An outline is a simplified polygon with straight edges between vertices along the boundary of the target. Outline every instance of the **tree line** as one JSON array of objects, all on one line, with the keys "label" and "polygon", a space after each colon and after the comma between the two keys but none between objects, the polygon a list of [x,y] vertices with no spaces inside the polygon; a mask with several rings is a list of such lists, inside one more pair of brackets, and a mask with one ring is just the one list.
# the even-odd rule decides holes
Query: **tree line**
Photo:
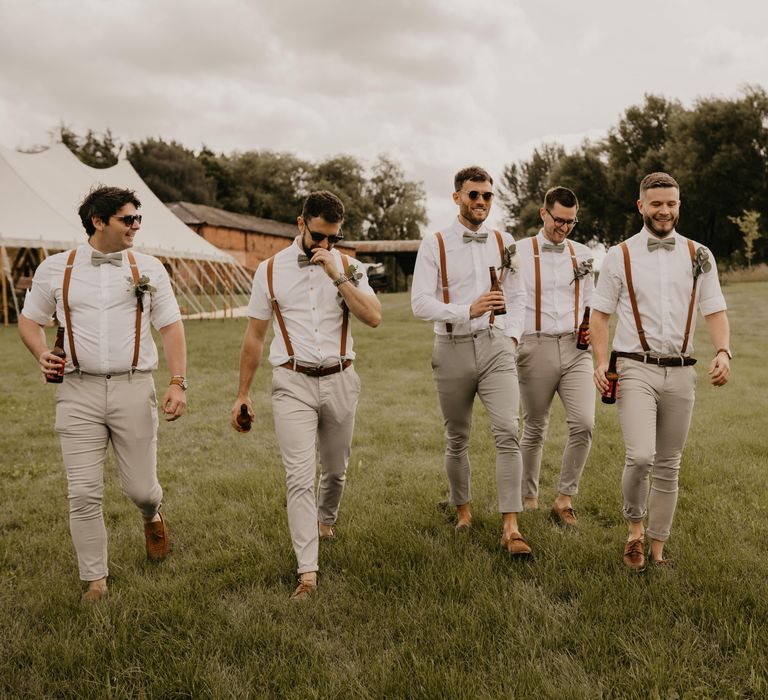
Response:
[{"label": "tree line", "polygon": [[612,245],[637,232],[642,224],[635,204],[640,180],[645,174],[662,169],[675,177],[681,187],[681,233],[707,245],[724,264],[741,265],[768,259],[768,240],[765,235],[768,212],[768,94],[762,87],[748,86],[737,99],[701,98],[688,110],[677,101],[646,94],[643,104],[629,107],[603,140],[589,141],[569,152],[555,142],[537,147],[529,159],[505,166],[502,174],[500,192],[507,218],[505,223],[516,238],[534,234],[540,227],[539,210],[546,189],[556,184],[572,188],[580,198],[579,223],[573,235],[584,242],[594,238]]},{"label": "tree line", "polygon": [[[768,238],[765,234],[768,211],[768,94],[763,87],[747,86],[737,98],[702,97],[687,109],[678,101],[647,94],[642,104],[629,107],[604,139],[588,141],[569,151],[557,143],[545,143],[535,149],[529,159],[506,165],[497,185],[507,228],[518,238],[533,235],[540,228],[539,210],[546,189],[556,184],[572,188],[580,199],[579,224],[572,236],[584,242],[595,239],[611,245],[637,232],[641,225],[635,204],[640,180],[647,173],[661,169],[673,175],[681,185],[681,232],[707,245],[721,262],[735,266],[768,260]],[[340,195],[347,209],[345,228],[349,240],[417,239],[427,222],[424,184],[407,179],[401,166],[388,155],[380,154],[369,171],[355,156],[339,155],[315,162],[284,152],[256,150],[218,154],[205,146],[196,152],[175,141],[152,138],[124,145],[110,132],[79,135],[62,123],[55,134],[85,163],[97,168],[113,165],[123,149],[134,168],[158,197],[165,202],[181,200],[210,205],[236,212],[292,223],[306,193],[315,189],[330,189]]]},{"label": "tree line", "polygon": [[369,172],[359,160],[349,155],[338,155],[316,162],[300,158],[293,154],[268,150],[254,150],[229,153],[216,153],[205,146],[196,152],[173,140],[154,138],[123,144],[108,129],[104,134],[90,130],[81,135],[62,123],[55,131],[54,137],[63,143],[83,162],[92,167],[101,168],[113,166],[124,149],[128,160],[157,197],[163,202],[186,201],[293,224],[306,195],[313,190],[328,189],[338,194],[345,204],[345,236],[351,240],[400,239],[417,239],[427,222],[425,192],[422,184],[407,179],[399,163],[386,154],[378,155]]}]

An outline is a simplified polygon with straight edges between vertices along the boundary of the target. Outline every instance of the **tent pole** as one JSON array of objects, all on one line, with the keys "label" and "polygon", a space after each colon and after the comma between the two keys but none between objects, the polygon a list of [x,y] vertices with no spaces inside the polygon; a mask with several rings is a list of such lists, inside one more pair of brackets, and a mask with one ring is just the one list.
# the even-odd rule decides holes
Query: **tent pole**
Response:
[{"label": "tent pole", "polygon": [[183,284],[189,294],[189,295],[183,293],[185,298],[190,304],[191,307],[196,307],[198,311],[204,314],[206,310],[194,298],[194,294],[181,275],[179,275],[173,262],[170,258],[168,261],[174,271],[174,275],[176,279],[178,289]]},{"label": "tent pole", "polygon": [[[205,269],[201,261],[195,259],[194,263],[198,266],[199,270],[205,278],[207,282],[211,285],[214,296],[216,296],[215,287],[216,287],[215,283],[208,274]],[[219,311],[215,304],[215,301],[213,301],[214,307],[214,312]]]},{"label": "tent pole", "polygon": [[222,297],[224,306],[224,319],[227,315],[227,308],[228,304],[227,295],[229,292],[229,285],[222,277],[216,267],[214,263],[210,261],[206,261],[211,268],[214,273],[216,277],[222,285],[224,289],[222,293]]},{"label": "tent pole", "polygon": [[211,298],[205,290],[203,286],[200,282],[200,278],[199,274],[195,274],[195,271],[191,269],[184,259],[179,258],[179,262],[181,262],[188,271],[194,276],[198,283],[198,287],[207,300],[210,301],[213,307],[214,317],[216,309],[215,304]]},{"label": "tent pole", "polygon": [[7,294],[6,285],[7,274],[6,273],[6,251],[5,246],[0,246],[0,254],[2,261],[3,276],[2,295],[3,319],[3,326],[9,326],[9,315]]}]

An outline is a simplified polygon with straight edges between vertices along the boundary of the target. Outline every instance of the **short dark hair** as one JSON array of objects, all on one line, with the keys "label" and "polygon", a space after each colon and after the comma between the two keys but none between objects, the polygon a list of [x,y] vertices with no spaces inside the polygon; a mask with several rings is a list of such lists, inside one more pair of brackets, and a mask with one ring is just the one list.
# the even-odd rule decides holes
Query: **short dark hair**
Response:
[{"label": "short dark hair", "polygon": [[98,186],[93,188],[81,203],[78,212],[81,222],[89,237],[96,233],[92,220],[95,216],[106,223],[120,209],[127,204],[133,204],[137,209],[141,207],[141,203],[133,190],[107,186]]},{"label": "short dark hair", "polygon": [[558,203],[565,207],[578,207],[579,205],[578,200],[574,192],[568,188],[561,186],[555,186],[546,191],[544,198],[544,207],[550,209],[557,203]]},{"label": "short dark hair", "polygon": [[649,174],[644,177],[640,184],[640,198],[644,194],[646,190],[654,188],[676,188],[680,193],[680,187],[676,180],[668,174],[663,172],[655,172]]},{"label": "short dark hair", "polygon": [[478,166],[470,166],[458,171],[454,177],[454,191],[460,192],[463,186],[466,181],[477,182],[484,182],[486,181],[493,185],[493,180],[490,174],[485,170]]},{"label": "short dark hair", "polygon": [[307,225],[310,219],[316,217],[321,217],[330,223],[343,222],[345,211],[344,204],[338,196],[327,190],[311,192],[303,202],[301,217]]}]

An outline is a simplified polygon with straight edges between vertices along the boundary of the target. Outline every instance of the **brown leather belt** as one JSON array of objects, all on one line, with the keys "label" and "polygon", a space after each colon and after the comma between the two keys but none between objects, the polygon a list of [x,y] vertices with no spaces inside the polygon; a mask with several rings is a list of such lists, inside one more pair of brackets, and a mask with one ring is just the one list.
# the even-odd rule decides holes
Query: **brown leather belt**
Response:
[{"label": "brown leather belt", "polygon": [[321,367],[313,367],[296,364],[289,361],[279,366],[313,377],[321,377],[334,374],[346,369],[354,363],[350,358],[342,362],[344,363]]},{"label": "brown leather belt", "polygon": [[622,357],[649,364],[665,367],[690,366],[696,364],[697,360],[691,357],[674,356],[664,357],[654,357],[640,353],[616,352],[616,357]]}]

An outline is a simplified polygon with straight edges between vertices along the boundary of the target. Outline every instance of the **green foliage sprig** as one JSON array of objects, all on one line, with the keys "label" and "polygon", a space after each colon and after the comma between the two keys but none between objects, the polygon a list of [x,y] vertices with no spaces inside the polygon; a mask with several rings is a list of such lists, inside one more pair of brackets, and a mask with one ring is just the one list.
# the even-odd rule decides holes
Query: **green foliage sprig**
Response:
[{"label": "green foliage sprig", "polygon": [[696,251],[692,266],[693,264],[693,276],[695,281],[702,273],[709,272],[712,268],[708,251],[701,245]]},{"label": "green foliage sprig", "polygon": [[144,312],[143,298],[146,293],[152,294],[158,290],[150,282],[150,278],[146,275],[141,275],[135,285],[132,277],[127,277],[131,291],[137,299],[139,304],[140,310]]}]

